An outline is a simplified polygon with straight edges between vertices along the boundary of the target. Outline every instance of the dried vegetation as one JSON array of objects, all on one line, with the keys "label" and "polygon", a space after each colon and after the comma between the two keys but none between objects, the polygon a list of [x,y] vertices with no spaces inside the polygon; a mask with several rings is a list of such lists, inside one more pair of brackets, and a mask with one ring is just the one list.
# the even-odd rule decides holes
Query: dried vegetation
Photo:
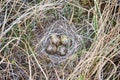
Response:
[{"label": "dried vegetation", "polygon": [[[120,0],[1,0],[0,3],[0,80],[56,80],[120,80]],[[57,32],[61,34],[65,34],[71,37],[73,42],[73,48],[69,50],[70,55],[65,57],[61,57],[58,59],[54,58],[54,56],[50,57],[50,55],[44,55],[44,49],[47,43],[47,38],[50,34],[55,32]],[[62,22],[56,24],[54,23],[58,21]]]}]

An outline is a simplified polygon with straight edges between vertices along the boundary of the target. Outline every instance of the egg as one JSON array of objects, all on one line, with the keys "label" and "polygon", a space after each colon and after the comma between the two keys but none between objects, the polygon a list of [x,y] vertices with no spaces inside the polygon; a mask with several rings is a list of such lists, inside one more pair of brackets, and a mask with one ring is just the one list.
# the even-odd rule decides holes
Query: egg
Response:
[{"label": "egg", "polygon": [[46,52],[49,54],[55,54],[57,50],[57,49],[55,45],[49,44],[46,48]]},{"label": "egg", "polygon": [[61,44],[65,46],[70,47],[72,43],[72,40],[70,39],[71,38],[65,35],[61,35],[60,40],[61,40]]},{"label": "egg", "polygon": [[52,33],[54,34],[51,34],[51,40],[52,44],[56,45],[57,46],[61,45],[60,44],[60,39],[59,35],[56,34],[56,33]]},{"label": "egg", "polygon": [[58,54],[61,56],[65,56],[67,53],[67,48],[64,46],[59,46],[57,49]]}]

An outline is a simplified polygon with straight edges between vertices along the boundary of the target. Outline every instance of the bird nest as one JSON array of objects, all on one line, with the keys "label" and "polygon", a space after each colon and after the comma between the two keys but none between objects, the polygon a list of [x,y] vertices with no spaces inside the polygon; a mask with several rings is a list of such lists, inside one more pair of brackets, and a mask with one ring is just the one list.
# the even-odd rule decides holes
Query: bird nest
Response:
[{"label": "bird nest", "polygon": [[[52,63],[57,63],[55,62],[60,63],[66,60],[73,54],[78,50],[78,46],[80,45],[80,39],[81,41],[80,36],[78,39],[78,37],[75,30],[75,26],[64,20],[58,20],[54,22],[50,25],[48,26],[47,27],[47,28],[44,34],[38,44],[39,46],[37,50],[39,50],[39,53],[42,57],[43,55],[50,59]],[[51,44],[51,38],[50,38],[52,34],[63,35],[65,35],[69,37],[71,41],[71,46],[67,47],[67,49],[66,54],[61,56],[61,54],[60,56],[58,52],[54,53],[56,54],[51,54],[47,53],[46,49],[49,44]]]}]

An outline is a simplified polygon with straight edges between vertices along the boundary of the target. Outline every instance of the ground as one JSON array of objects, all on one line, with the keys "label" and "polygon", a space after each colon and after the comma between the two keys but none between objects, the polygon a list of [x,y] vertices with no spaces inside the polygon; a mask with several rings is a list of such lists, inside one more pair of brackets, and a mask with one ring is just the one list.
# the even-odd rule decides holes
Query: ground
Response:
[{"label": "ground", "polygon": [[[0,3],[0,80],[57,80],[120,80],[120,0],[1,0]],[[65,56],[61,56],[56,54],[51,55],[46,52],[46,48],[49,43],[50,45],[50,36],[54,33],[60,34],[58,36],[64,35],[68,36],[72,42],[72,47],[67,47],[67,51]]]}]

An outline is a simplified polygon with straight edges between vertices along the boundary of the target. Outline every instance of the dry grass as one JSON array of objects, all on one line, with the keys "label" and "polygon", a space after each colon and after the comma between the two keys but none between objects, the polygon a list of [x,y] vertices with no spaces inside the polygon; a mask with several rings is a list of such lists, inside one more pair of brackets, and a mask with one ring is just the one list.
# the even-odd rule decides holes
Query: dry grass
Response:
[{"label": "dry grass", "polygon": [[[0,3],[0,80],[56,80],[120,80],[120,2],[117,0],[98,0],[83,0],[77,1],[68,0],[70,1],[62,0],[1,0]],[[52,27],[48,25],[54,24],[53,23],[58,20],[63,20],[67,21],[72,28],[71,29],[75,28],[72,34],[79,39],[84,39],[78,43],[77,48],[73,47],[77,50],[63,62],[61,63],[53,65],[51,61],[48,56],[43,56],[45,55],[40,54],[42,49],[39,49],[39,43],[43,43],[43,38],[48,29]]]}]

